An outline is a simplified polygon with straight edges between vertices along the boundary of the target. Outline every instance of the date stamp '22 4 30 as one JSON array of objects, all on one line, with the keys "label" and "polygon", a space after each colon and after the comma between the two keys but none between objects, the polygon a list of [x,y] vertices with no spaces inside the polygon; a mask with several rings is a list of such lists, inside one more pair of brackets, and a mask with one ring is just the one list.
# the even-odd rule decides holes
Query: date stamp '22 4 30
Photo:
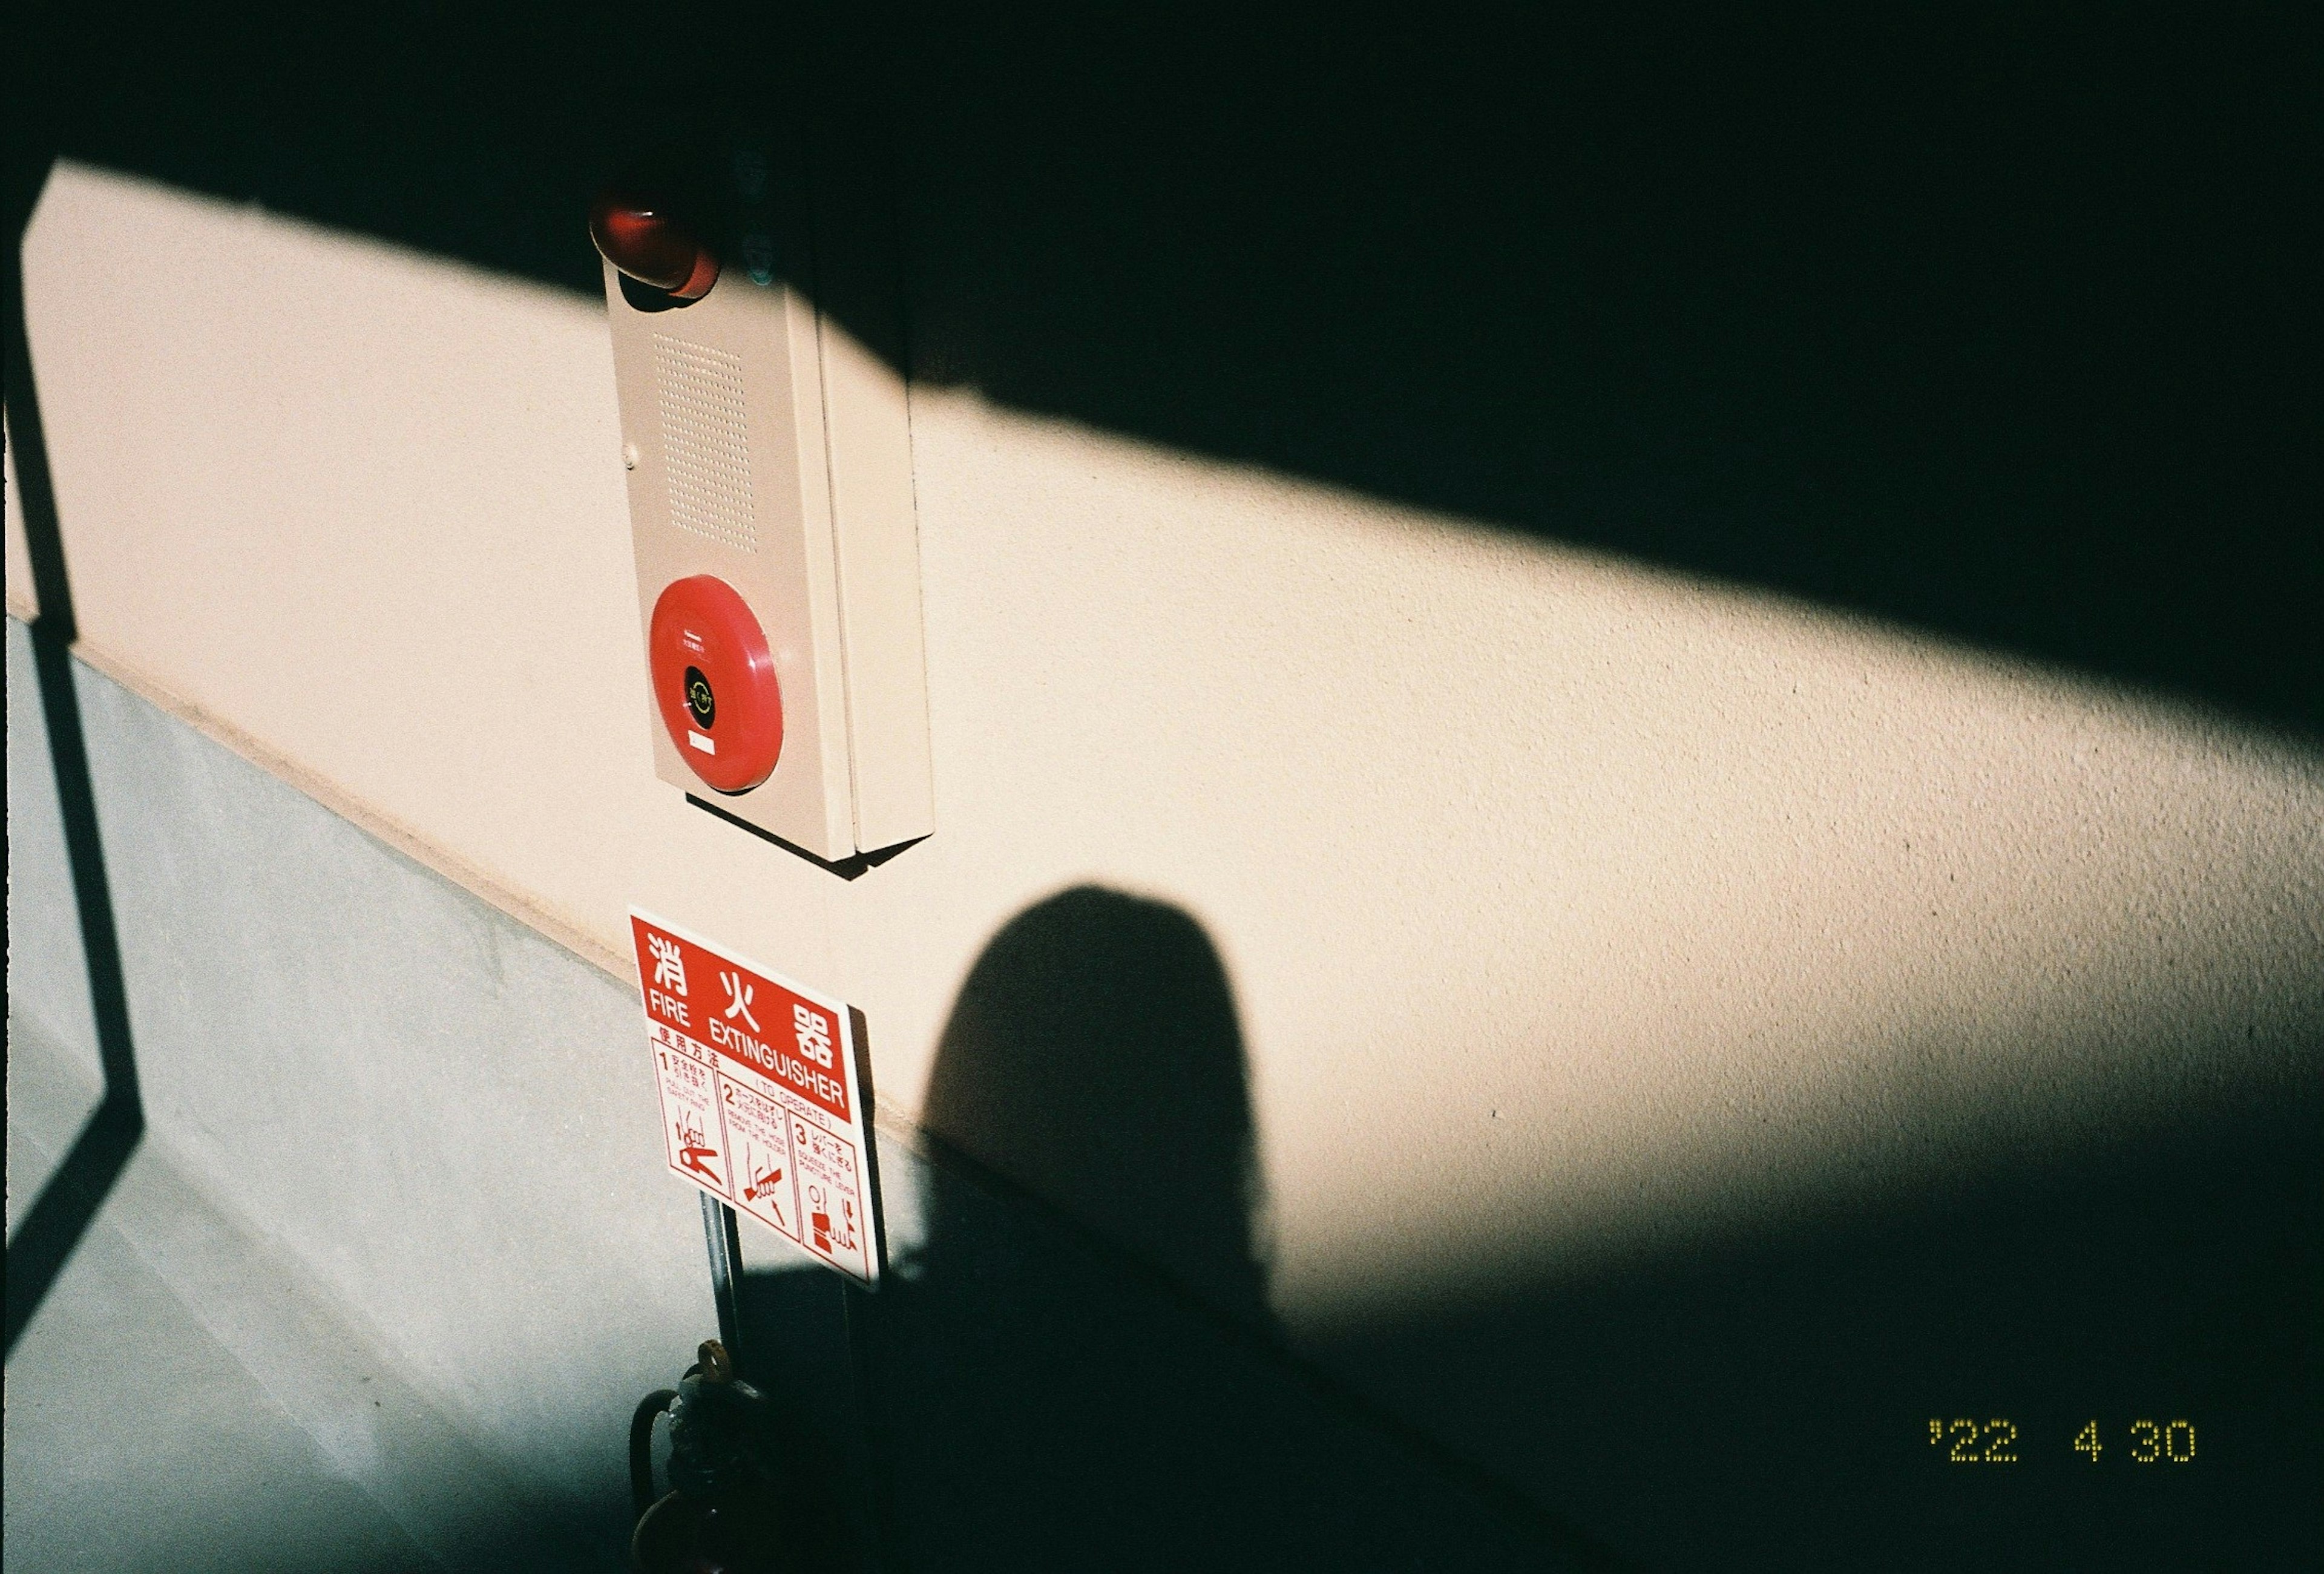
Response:
[{"label": "date stamp '22 4 30", "polygon": [[[1948,1463],[1964,1465],[2011,1465],[2021,1460],[2020,1428],[2010,1419],[1932,1418],[1927,1421],[1928,1442]],[[2197,1458],[2196,1427],[2185,1418],[2163,1422],[2143,1418],[2131,1422],[2127,1430],[2126,1458],[2136,1465],[2191,1464]],[[2099,1421],[2092,1418],[2073,1437],[2070,1447],[2094,1466],[2115,1445],[2105,1440]]]}]

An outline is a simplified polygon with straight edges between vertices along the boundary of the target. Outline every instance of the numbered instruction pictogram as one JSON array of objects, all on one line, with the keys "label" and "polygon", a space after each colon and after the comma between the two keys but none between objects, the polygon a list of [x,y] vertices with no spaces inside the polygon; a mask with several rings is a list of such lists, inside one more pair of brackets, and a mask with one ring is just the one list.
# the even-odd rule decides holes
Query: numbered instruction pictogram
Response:
[{"label": "numbered instruction pictogram", "polygon": [[853,1021],[845,1007],[634,908],[631,914],[659,1100],[668,1166],[678,1177],[762,1223],[819,1261],[867,1285],[878,1282],[881,1259]]}]

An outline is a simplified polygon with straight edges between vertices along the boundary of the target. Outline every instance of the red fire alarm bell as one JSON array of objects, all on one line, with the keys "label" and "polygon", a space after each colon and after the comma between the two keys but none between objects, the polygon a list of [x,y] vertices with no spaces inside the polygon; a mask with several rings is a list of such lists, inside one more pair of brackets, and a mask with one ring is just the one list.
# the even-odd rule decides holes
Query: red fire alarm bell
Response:
[{"label": "red fire alarm bell", "polygon": [[672,742],[696,775],[720,793],[737,794],[757,787],[772,774],[780,755],[783,733],[780,693],[774,660],[761,625],[739,594],[722,579],[706,573],[678,580],[662,591],[653,610],[648,640],[651,680],[657,704]]},{"label": "red fire alarm bell", "polygon": [[706,294],[720,273],[716,257],[673,211],[669,194],[650,194],[625,182],[606,189],[592,206],[589,232],[601,254],[622,274],[684,301],[696,299]]}]

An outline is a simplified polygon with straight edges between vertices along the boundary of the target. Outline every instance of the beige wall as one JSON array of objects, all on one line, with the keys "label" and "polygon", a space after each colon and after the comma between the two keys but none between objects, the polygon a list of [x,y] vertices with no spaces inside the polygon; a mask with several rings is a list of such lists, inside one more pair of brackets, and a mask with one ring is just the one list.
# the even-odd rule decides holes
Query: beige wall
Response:
[{"label": "beige wall", "polygon": [[1762,1218],[1973,1177],[1996,1152],[2102,1141],[2203,1102],[2238,1102],[2307,1077],[2324,989],[2324,768],[2313,754],[2189,711],[1854,620],[918,389],[913,412],[939,831],[851,885],[708,819],[653,778],[606,331],[595,303],[109,174],[68,165],[53,176],[26,244],[28,311],[56,490],[89,657],[608,968],[621,971],[624,907],[641,903],[862,1006],[888,1118],[910,1118],[960,980],[996,929],[1047,893],[1093,881],[1182,906],[1207,929],[1229,968],[1250,1058],[1279,1312],[1295,1332],[1345,1325]]}]

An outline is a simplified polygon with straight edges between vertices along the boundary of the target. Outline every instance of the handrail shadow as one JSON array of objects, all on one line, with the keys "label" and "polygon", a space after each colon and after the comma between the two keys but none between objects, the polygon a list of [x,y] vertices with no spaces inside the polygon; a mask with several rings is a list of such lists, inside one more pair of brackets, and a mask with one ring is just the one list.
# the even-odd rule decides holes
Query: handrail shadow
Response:
[{"label": "handrail shadow", "polygon": [[29,629],[81,938],[104,1088],[104,1095],[5,1247],[5,1348],[14,1350],[137,1147],[145,1126],[118,935],[70,652],[77,629],[29,346],[23,285],[22,241],[47,170],[45,162],[9,170],[5,316],[7,428],[39,609]]}]

